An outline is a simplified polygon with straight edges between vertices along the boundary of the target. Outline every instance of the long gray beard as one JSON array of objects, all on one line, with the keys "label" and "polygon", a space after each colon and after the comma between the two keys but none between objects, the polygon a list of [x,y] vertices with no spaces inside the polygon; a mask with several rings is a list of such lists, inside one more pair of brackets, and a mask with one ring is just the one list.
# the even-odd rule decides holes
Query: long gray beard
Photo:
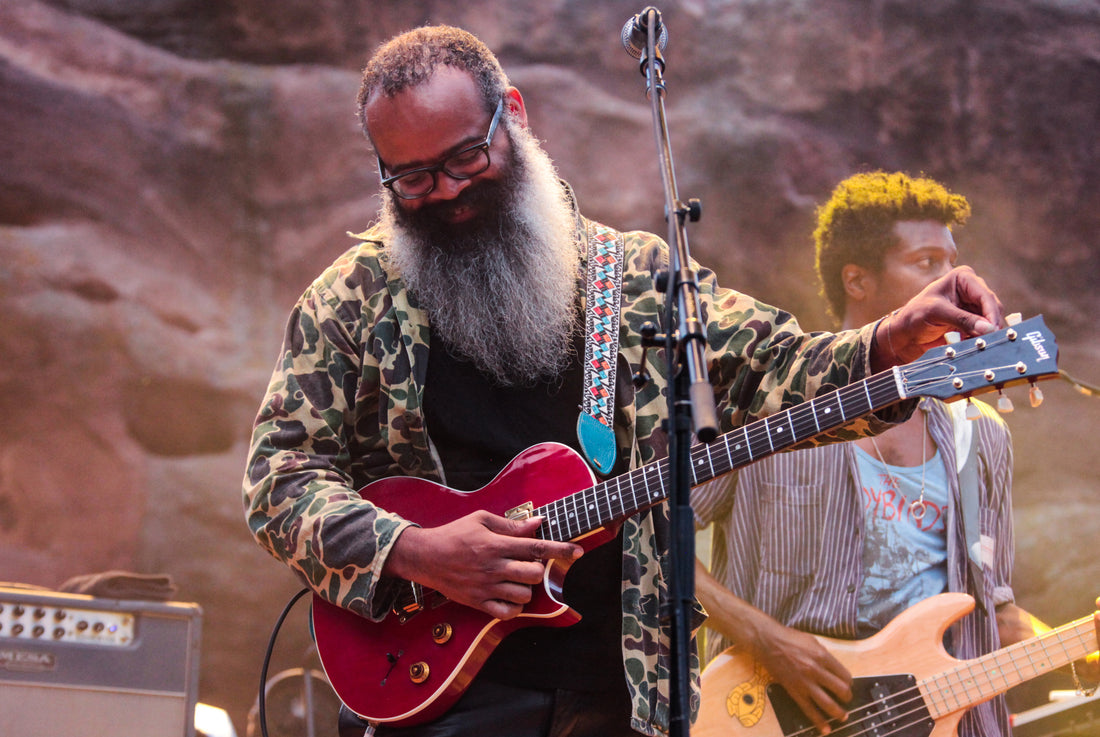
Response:
[{"label": "long gray beard", "polygon": [[422,232],[416,227],[416,214],[397,213],[392,194],[384,200],[380,221],[390,235],[388,251],[391,259],[419,304],[428,311],[434,339],[442,339],[455,354],[474,363],[479,370],[503,386],[526,386],[558,376],[571,359],[579,257],[576,222],[571,204],[549,158],[526,128],[508,125],[513,148],[510,182],[506,182],[500,217],[472,231],[442,238]]}]

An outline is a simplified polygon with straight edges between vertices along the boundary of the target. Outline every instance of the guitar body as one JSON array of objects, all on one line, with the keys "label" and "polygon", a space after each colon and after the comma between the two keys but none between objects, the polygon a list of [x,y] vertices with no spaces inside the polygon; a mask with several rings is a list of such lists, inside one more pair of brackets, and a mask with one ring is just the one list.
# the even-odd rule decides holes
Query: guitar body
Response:
[{"label": "guitar body", "polygon": [[[851,673],[854,679],[903,674],[914,676],[917,681],[946,671],[961,663],[946,652],[942,643],[944,631],[974,608],[974,600],[966,594],[948,593],[929,598],[904,611],[880,632],[865,640],[840,640],[818,636],[822,643]],[[772,678],[750,656],[730,647],[706,666],[701,678],[702,696],[700,713],[691,733],[705,737],[785,737],[792,732],[784,729],[766,689]],[[933,725],[916,718],[908,729],[891,728],[890,733],[901,736],[952,737],[968,705],[961,705],[958,709],[937,715]],[[871,731],[850,732],[840,725],[833,725],[836,734],[865,734]],[[921,687],[921,702],[931,704],[930,697]],[[848,723],[865,717],[849,715]],[[817,734],[815,728],[803,734]]]},{"label": "guitar body", "polygon": [[[404,618],[392,612],[381,622],[371,621],[313,595],[312,619],[317,645],[326,675],[344,704],[365,720],[413,725],[439,717],[457,700],[504,635],[531,625],[562,627],[579,621],[580,616],[561,601],[562,584],[569,565],[556,561],[547,566],[542,587],[534,587],[532,600],[518,617],[505,621],[429,593],[426,606]],[[482,509],[504,516],[513,509],[530,502],[535,509],[593,485],[594,478],[585,461],[568,446],[545,442],[518,454],[494,480],[479,490],[468,492],[454,490],[431,481],[409,477],[388,477],[364,487],[360,494],[382,508],[431,529]],[[587,551],[613,539],[618,529],[601,528],[575,541]]]}]

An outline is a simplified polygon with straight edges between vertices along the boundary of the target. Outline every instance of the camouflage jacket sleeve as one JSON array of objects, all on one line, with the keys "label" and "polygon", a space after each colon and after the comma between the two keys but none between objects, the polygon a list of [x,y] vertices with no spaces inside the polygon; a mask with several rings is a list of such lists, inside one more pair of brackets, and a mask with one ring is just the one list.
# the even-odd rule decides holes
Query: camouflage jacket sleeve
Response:
[{"label": "camouflage jacket sleeve", "polygon": [[414,414],[408,411],[409,355],[415,349],[417,330],[401,333],[398,324],[403,320],[415,324],[424,319],[399,296],[381,266],[375,242],[366,241],[348,252],[313,283],[292,310],[277,363],[257,418],[243,485],[248,523],[260,545],[288,565],[316,592],[334,603],[375,619],[384,615],[389,603],[379,588],[386,558],[399,533],[411,523],[374,505],[357,493],[366,483],[389,476],[415,474],[432,477],[436,471]]}]

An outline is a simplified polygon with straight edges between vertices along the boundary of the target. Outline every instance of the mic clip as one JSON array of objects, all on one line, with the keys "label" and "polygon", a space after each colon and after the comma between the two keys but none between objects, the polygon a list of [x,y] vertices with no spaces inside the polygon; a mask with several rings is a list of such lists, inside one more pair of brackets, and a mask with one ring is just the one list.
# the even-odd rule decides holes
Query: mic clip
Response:
[{"label": "mic clip", "polygon": [[661,345],[663,340],[658,339],[657,332],[657,327],[653,322],[647,321],[641,325],[640,330],[642,341],[643,351],[639,366],[632,376],[632,383],[636,390],[641,389],[652,379],[646,367],[649,348]]},{"label": "mic clip", "polygon": [[655,44],[656,60],[660,61],[660,52],[668,43],[668,29],[660,20],[660,11],[650,5],[638,14],[628,19],[622,28],[621,39],[625,49],[633,58],[641,59],[644,66],[648,42],[648,33],[650,20],[652,16],[656,40]]}]

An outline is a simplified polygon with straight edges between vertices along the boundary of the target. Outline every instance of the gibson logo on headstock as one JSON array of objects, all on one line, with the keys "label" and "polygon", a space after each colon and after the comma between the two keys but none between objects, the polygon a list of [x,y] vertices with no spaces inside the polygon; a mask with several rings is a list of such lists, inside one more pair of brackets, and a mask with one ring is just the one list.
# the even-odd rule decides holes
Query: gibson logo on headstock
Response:
[{"label": "gibson logo on headstock", "polygon": [[1024,336],[1024,340],[1030,343],[1036,351],[1038,355],[1038,360],[1048,360],[1050,357],[1043,343],[1045,342],[1040,331],[1031,331]]}]

